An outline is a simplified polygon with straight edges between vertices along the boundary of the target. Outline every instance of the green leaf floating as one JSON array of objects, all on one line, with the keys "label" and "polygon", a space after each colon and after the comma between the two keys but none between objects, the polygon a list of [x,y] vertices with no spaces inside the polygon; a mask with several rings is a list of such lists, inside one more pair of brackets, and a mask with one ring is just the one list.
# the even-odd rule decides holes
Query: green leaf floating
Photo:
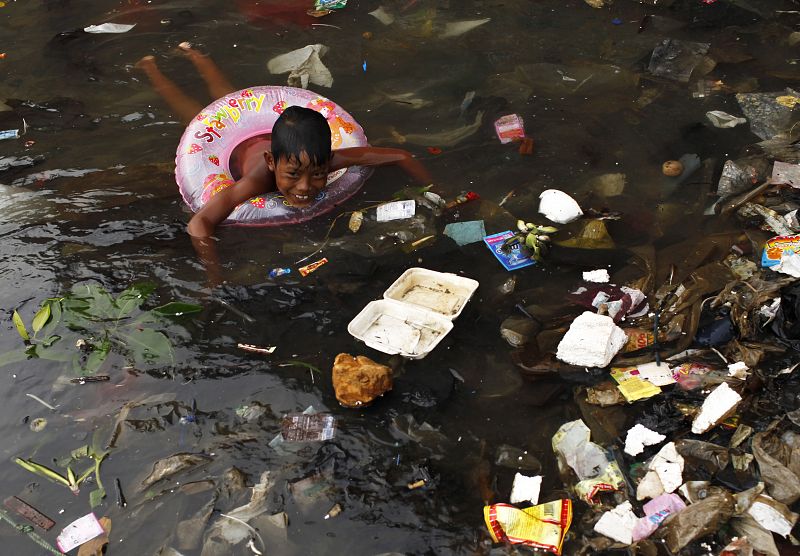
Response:
[{"label": "green leaf floating", "polygon": [[134,330],[128,333],[120,333],[121,338],[130,352],[137,364],[142,364],[150,362],[154,359],[159,358],[172,357],[172,349],[170,341],[163,333],[150,329],[146,329]]},{"label": "green leaf floating", "polygon": [[18,312],[15,310],[12,317],[13,322],[19,334],[23,340],[28,341],[29,339],[29,335],[22,319]]},{"label": "green leaf floating", "polygon": [[89,497],[90,507],[93,509],[100,505],[105,497],[106,493],[104,489],[99,488],[90,492]]},{"label": "green leaf floating", "polygon": [[15,310],[12,318],[15,328],[26,344],[23,350],[0,354],[0,366],[35,358],[64,362],[72,361],[73,370],[83,376],[95,374],[103,367],[112,355],[122,356],[138,364],[153,364],[158,360],[173,361],[173,350],[169,338],[159,330],[164,324],[164,317],[178,317],[202,312],[202,306],[183,302],[170,302],[149,311],[141,308],[156,286],[147,283],[135,284],[124,290],[115,298],[97,283],[77,284],[71,292],[59,298],[51,298],[44,301],[31,322],[32,338],[21,316]]},{"label": "green leaf floating", "polygon": [[151,284],[135,284],[122,292],[114,302],[118,310],[117,315],[117,319],[127,316],[140,307],[148,296],[155,290],[155,286]]},{"label": "green leaf floating", "polygon": [[31,325],[35,335],[37,333],[42,329],[49,319],[51,315],[50,301],[44,303],[34,317]]}]

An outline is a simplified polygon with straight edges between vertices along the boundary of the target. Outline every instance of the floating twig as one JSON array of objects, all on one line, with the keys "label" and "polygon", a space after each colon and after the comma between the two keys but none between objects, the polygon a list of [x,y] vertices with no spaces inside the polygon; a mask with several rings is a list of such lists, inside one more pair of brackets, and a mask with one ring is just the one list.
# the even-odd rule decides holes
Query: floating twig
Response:
[{"label": "floating twig", "polygon": [[26,393],[26,397],[27,396],[31,398],[40,403],[46,407],[54,411],[58,410],[57,409],[57,408],[46,402],[34,394]]},{"label": "floating twig", "polygon": [[233,313],[250,323],[255,323],[256,319],[252,317],[245,313],[226,301],[222,299],[212,296],[211,299],[224,307]]},{"label": "floating twig", "polygon": [[76,384],[81,384],[103,382],[110,380],[110,376],[106,375],[98,375],[96,376],[89,376],[74,378],[70,380],[71,383]]},{"label": "floating twig", "polygon": [[277,348],[276,346],[260,347],[255,345],[239,343],[238,342],[237,347],[245,351],[262,354],[272,354]]},{"label": "floating twig", "polygon": [[118,507],[123,508],[127,506],[126,500],[122,491],[121,483],[119,478],[115,478],[116,504],[117,502]]}]

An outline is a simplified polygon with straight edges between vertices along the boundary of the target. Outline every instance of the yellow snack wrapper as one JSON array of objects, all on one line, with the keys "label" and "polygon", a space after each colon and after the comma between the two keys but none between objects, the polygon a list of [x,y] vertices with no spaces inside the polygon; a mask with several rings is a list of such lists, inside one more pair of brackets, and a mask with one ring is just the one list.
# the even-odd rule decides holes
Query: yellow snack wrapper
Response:
[{"label": "yellow snack wrapper", "polygon": [[616,368],[611,370],[611,376],[618,384],[618,388],[628,402],[632,402],[643,399],[649,398],[661,392],[660,387],[654,385],[648,381],[642,379],[627,372],[628,368]]},{"label": "yellow snack wrapper", "polygon": [[484,507],[484,516],[487,527],[494,542],[499,543],[506,542],[512,544],[520,544],[549,551],[560,556],[564,538],[570,526],[572,518],[572,505],[570,499],[561,499],[554,501],[523,509],[519,509],[509,504],[496,504]]},{"label": "yellow snack wrapper", "polygon": [[305,266],[299,268],[300,274],[304,277],[310,274],[316,270],[320,267],[328,262],[327,257],[315,262]]},{"label": "yellow snack wrapper", "polygon": [[594,499],[597,494],[601,492],[610,492],[618,490],[624,485],[624,479],[620,469],[616,461],[611,461],[605,469],[599,476],[581,481],[575,485],[575,490],[576,494],[591,504],[597,503]]}]

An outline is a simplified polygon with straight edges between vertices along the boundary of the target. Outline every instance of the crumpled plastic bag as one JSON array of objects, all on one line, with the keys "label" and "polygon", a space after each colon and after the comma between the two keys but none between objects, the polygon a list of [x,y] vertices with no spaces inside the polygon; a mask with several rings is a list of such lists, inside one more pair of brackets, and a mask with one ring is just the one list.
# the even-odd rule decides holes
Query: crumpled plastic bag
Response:
[{"label": "crumpled plastic bag", "polygon": [[656,534],[666,540],[667,546],[672,553],[676,554],[692,541],[717,531],[721,525],[728,521],[733,514],[735,502],[733,497],[728,492],[715,494],[692,504],[682,511],[667,518],[659,529]]},{"label": "crumpled plastic bag", "polygon": [[695,67],[703,61],[705,54],[709,51],[710,44],[676,40],[677,39],[664,39],[653,51],[648,68],[649,72],[653,75],[670,79],[680,82],[687,83]]},{"label": "crumpled plastic bag", "polygon": [[289,73],[287,81],[288,86],[307,88],[309,83],[320,86],[331,87],[333,83],[332,74],[322,62],[321,57],[327,53],[330,48],[321,44],[314,44],[280,55],[269,60],[267,66],[270,73],[275,74]]},{"label": "crumpled plastic bag", "polygon": [[771,331],[776,335],[779,342],[797,351],[800,351],[800,283],[795,283],[784,288],[781,292],[781,302],[778,310],[771,324]]},{"label": "crumpled plastic bag", "polygon": [[706,113],[707,118],[715,127],[724,129],[736,127],[736,126],[748,122],[745,118],[735,116],[719,110],[714,110]]},{"label": "crumpled plastic bag", "polygon": [[752,442],[752,450],[759,467],[762,479],[766,484],[768,493],[775,499],[785,504],[790,505],[800,498],[800,445],[792,448],[781,440],[776,429],[778,422],[774,422],[767,430],[754,435]]}]

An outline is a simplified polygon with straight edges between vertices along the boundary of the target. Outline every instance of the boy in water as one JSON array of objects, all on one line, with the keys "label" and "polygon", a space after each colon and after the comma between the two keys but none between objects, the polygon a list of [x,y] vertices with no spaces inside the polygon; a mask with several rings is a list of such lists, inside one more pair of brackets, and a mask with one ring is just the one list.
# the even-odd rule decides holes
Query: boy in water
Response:
[{"label": "boy in water", "polygon": [[231,170],[235,179],[241,176],[234,186],[219,191],[190,219],[188,233],[195,237],[207,237],[213,234],[216,227],[240,204],[255,196],[274,191],[280,192],[289,204],[302,208],[313,203],[316,196],[325,187],[329,172],[352,166],[367,166],[398,165],[420,184],[429,184],[431,180],[427,170],[406,151],[398,149],[359,147],[331,151],[331,132],[327,120],[318,111],[298,106],[289,106],[274,124],[271,135],[260,136],[246,141],[235,148],[231,156]]},{"label": "boy in water", "polygon": [[[238,180],[234,185],[218,192],[192,217],[187,228],[189,234],[196,239],[209,237],[237,206],[255,196],[278,190],[292,206],[302,207],[310,205],[325,186],[328,172],[352,166],[372,166],[397,165],[422,186],[430,184],[432,180],[425,167],[408,152],[401,149],[362,147],[331,150],[331,131],[325,117],[313,110],[293,105],[286,109],[274,124],[272,133],[252,138],[237,146],[231,156],[230,166],[234,178]],[[187,124],[202,110],[202,106],[182,92],[176,85],[160,72],[152,56],[146,56],[136,65],[146,73],[156,90]],[[191,61],[206,82],[211,96],[218,98],[235,91],[216,65],[207,57],[192,49],[188,43],[183,43],[178,47]],[[206,242],[193,241],[203,259],[208,250]]]}]

